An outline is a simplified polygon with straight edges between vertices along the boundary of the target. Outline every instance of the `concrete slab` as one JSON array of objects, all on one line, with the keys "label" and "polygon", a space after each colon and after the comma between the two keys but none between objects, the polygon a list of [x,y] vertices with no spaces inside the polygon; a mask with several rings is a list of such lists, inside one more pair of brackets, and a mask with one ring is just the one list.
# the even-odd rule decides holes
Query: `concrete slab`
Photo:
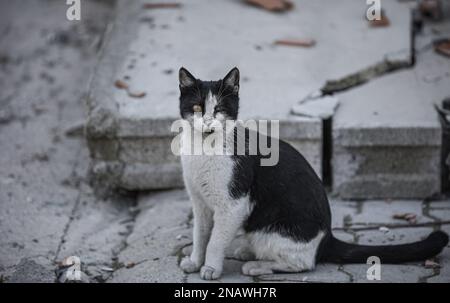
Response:
[{"label": "concrete slab", "polygon": [[[441,128],[433,105],[449,95],[450,79],[450,60],[437,54],[431,49],[423,46],[423,40],[431,40],[438,35],[427,32],[425,36],[418,36],[418,49],[415,67],[386,75],[354,89],[338,94],[341,103],[333,120],[333,187],[335,192],[345,198],[422,198],[440,191],[440,162]],[[450,33],[447,27],[446,33]]]},{"label": "concrete slab", "polygon": [[[291,117],[290,107],[303,96],[320,87],[329,79],[339,78],[382,60],[386,54],[400,51],[402,59],[409,59],[409,14],[408,5],[392,2],[384,3],[392,21],[391,27],[375,29],[370,28],[364,18],[366,9],[365,3],[354,0],[339,1],[323,0],[311,2],[305,1],[295,1],[295,8],[287,14],[271,14],[237,1],[209,1],[206,6],[201,0],[184,1],[180,9],[150,10],[141,9],[143,1],[123,1],[118,4],[118,17],[103,49],[103,56],[91,87],[87,133],[95,164],[101,162],[107,167],[97,170],[99,174],[116,176],[109,181],[127,189],[161,188],[182,185],[179,178],[180,168],[176,159],[161,159],[156,155],[143,160],[134,158],[122,157],[126,150],[134,150],[135,154],[145,155],[141,148],[132,148],[133,141],[150,146],[160,154],[170,154],[169,144],[160,142],[161,138],[169,142],[173,135],[169,130],[170,123],[179,117],[177,71],[180,66],[185,66],[201,79],[220,79],[233,65],[241,69],[241,119],[277,119],[281,121],[281,138],[291,140],[299,150],[306,150],[305,156],[320,174],[321,145],[322,133],[320,119]],[[277,39],[290,37],[313,37],[318,43],[311,49],[276,46],[272,43]],[[127,82],[131,90],[147,92],[144,98],[132,98],[125,91],[114,88],[114,82],[119,79]],[[164,170],[164,181],[156,180],[143,171],[153,171]]]}]

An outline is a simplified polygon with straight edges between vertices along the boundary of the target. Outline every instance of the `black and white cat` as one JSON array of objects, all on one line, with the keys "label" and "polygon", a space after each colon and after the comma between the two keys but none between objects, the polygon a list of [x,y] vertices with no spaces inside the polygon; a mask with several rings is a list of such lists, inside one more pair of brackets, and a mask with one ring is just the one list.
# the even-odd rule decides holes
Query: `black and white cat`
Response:
[{"label": "black and white cat", "polygon": [[[416,243],[388,246],[368,246],[345,243],[333,237],[331,230],[331,213],[326,193],[319,178],[301,154],[287,143],[279,140],[279,162],[274,166],[260,166],[261,155],[239,155],[235,153],[222,155],[190,155],[192,141],[188,140],[189,132],[181,135],[181,159],[185,185],[193,204],[194,223],[193,238],[193,250],[190,256],[183,259],[179,265],[187,273],[200,271],[201,278],[207,280],[216,279],[221,276],[225,251],[240,229],[244,231],[249,244],[235,251],[235,257],[247,261],[242,268],[243,274],[252,276],[277,272],[297,272],[313,270],[317,262],[356,263],[366,263],[369,256],[378,256],[382,263],[394,263],[423,260],[439,254],[448,242],[448,235],[440,231],[433,232],[425,239]],[[182,67],[179,72],[180,102],[181,117],[192,125],[196,119],[203,127],[194,131],[203,132],[202,137],[211,133],[213,125],[224,124],[226,120],[236,121],[239,107],[239,70],[235,67],[220,81],[200,81]],[[224,128],[220,133],[229,149],[236,142],[237,131]]]}]

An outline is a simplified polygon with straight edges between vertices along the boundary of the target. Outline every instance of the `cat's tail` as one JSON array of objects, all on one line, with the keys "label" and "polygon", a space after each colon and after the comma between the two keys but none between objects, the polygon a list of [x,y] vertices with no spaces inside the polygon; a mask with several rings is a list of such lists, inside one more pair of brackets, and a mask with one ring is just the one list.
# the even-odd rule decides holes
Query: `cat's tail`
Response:
[{"label": "cat's tail", "polygon": [[415,261],[422,261],[435,256],[439,254],[449,241],[449,237],[445,232],[439,231],[432,232],[425,240],[412,243],[397,245],[372,246],[352,244],[344,242],[331,236],[325,249],[325,253],[321,259],[326,262],[341,263],[365,263],[370,256],[375,256],[379,257],[382,263],[392,264]]}]

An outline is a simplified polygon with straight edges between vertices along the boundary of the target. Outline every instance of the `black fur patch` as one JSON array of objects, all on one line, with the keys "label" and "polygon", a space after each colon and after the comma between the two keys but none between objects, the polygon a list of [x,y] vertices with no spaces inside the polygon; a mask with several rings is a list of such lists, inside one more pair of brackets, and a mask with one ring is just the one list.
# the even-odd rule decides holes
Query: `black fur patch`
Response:
[{"label": "black fur patch", "polygon": [[[298,241],[308,241],[314,238],[320,230],[329,232],[331,228],[331,214],[326,193],[319,179],[311,167],[301,154],[286,142],[279,140],[279,163],[274,166],[260,166],[261,157],[259,150],[257,155],[233,155],[235,163],[232,180],[229,185],[229,191],[231,196],[236,199],[244,196],[249,195],[251,203],[254,203],[254,208],[244,227],[247,232],[261,231],[268,232],[275,232]],[[269,146],[273,140],[278,140],[268,137]],[[250,131],[246,130],[247,139]]]}]

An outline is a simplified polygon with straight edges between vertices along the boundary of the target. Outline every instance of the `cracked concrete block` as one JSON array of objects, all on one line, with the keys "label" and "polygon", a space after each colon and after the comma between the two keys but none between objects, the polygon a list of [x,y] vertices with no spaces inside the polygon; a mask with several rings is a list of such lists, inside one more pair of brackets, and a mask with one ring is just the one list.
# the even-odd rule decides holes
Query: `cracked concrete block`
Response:
[{"label": "cracked concrete block", "polygon": [[[173,190],[164,192],[144,194],[139,196],[137,205],[133,211],[137,212],[132,231],[131,231],[117,255],[117,262],[124,265],[112,275],[111,282],[125,281],[154,282],[182,282],[184,275],[177,265],[182,255],[182,249],[192,243],[191,236],[190,221],[191,213],[189,200],[184,190]],[[126,264],[137,264],[128,269]]]},{"label": "cracked concrete block", "polygon": [[362,203],[362,210],[360,213],[353,216],[350,227],[354,228],[370,226],[395,225],[406,225],[415,226],[402,219],[395,219],[392,217],[396,214],[412,213],[416,215],[416,219],[417,223],[424,223],[435,222],[432,218],[428,217],[423,214],[424,204],[420,201],[411,201],[395,201],[391,202],[381,201],[366,201]]},{"label": "cracked concrete block", "polygon": [[415,283],[420,282],[427,277],[433,275],[433,269],[428,269],[422,266],[409,265],[401,265],[381,264],[381,281],[371,281],[367,279],[367,271],[370,265],[362,264],[352,264],[348,265],[344,265],[343,270],[353,276],[353,282],[358,283]]},{"label": "cracked concrete block", "polygon": [[274,274],[258,276],[256,279],[261,282],[285,282],[322,283],[341,283],[350,282],[350,277],[345,273],[339,270],[339,266],[335,264],[318,264],[314,271],[306,272],[302,273],[278,274]]},{"label": "cracked concrete block", "polygon": [[334,113],[339,104],[338,98],[331,96],[326,96],[315,99],[313,99],[302,102],[293,106],[291,110],[293,114],[303,116],[311,117],[315,117],[323,119],[327,119],[333,116]]},{"label": "cracked concrete block", "polygon": [[[376,198],[423,198],[440,191],[440,152],[442,131],[434,105],[448,95],[448,88],[450,84],[450,78],[446,76],[450,67],[450,61],[440,58],[430,49],[417,55],[417,62],[414,67],[386,75],[372,80],[364,85],[339,94],[341,104],[333,119],[333,190],[342,197],[359,199]],[[437,76],[437,80],[432,82],[426,80],[430,74]]]},{"label": "cracked concrete block", "polygon": [[[156,189],[182,186],[178,160],[167,153],[168,145],[174,134],[170,133],[170,123],[179,117],[177,71],[183,65],[201,79],[220,79],[233,66],[239,66],[242,77],[240,92],[240,119],[253,119],[280,120],[280,138],[293,142],[294,146],[302,152],[319,175],[321,174],[322,126],[319,119],[301,119],[291,114],[291,108],[301,97],[323,85],[329,79],[336,79],[380,61],[385,54],[409,48],[409,14],[406,5],[394,2],[384,4],[391,13],[392,23],[389,29],[372,30],[360,16],[366,8],[366,4],[350,0],[340,1],[321,0],[302,4],[302,10],[282,17],[275,14],[262,14],[257,10],[228,1],[213,0],[206,6],[201,4],[201,0],[182,0],[182,17],[179,10],[141,10],[144,0],[118,2],[116,19],[105,39],[101,59],[91,84],[88,99],[88,117],[86,132],[96,163],[120,161],[124,169],[109,179],[112,185],[129,189]],[[306,36],[312,36],[319,42],[312,51],[276,46],[266,37],[281,37],[290,31],[296,31],[301,27]],[[131,89],[146,92],[146,96],[138,99],[113,86],[116,80],[124,80]],[[323,25],[322,19],[334,26],[326,26],[317,32],[317,25]],[[410,52],[406,51],[401,54],[408,59]],[[196,32],[186,39],[186,32]],[[210,43],[203,43],[207,37]],[[228,19],[233,15],[233,23]]]}]

